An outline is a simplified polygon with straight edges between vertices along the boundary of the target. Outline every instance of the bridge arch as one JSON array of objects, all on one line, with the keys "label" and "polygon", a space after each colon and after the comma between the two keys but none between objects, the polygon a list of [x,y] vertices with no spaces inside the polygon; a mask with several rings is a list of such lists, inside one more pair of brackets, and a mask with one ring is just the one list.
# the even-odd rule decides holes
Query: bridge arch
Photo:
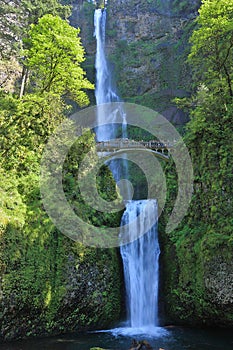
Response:
[{"label": "bridge arch", "polygon": [[149,152],[158,158],[168,161],[170,157],[170,150],[172,146],[161,142],[155,141],[137,141],[125,139],[113,139],[113,140],[97,142],[96,145],[96,150],[99,156],[102,157],[109,158],[119,154],[138,151],[139,152]]}]

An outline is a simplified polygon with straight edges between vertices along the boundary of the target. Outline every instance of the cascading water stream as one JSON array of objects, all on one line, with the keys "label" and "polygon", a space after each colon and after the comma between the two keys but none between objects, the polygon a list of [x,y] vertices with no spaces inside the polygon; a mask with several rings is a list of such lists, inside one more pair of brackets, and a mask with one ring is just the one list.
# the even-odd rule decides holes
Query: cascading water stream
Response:
[{"label": "cascading water stream", "polygon": [[[127,124],[126,117],[121,105],[116,106],[115,110],[109,114],[107,114],[106,106],[103,104],[114,102],[119,102],[119,98],[112,86],[111,79],[111,75],[105,53],[105,37],[106,15],[106,9],[95,9],[94,22],[95,30],[94,35],[96,38],[96,57],[95,61],[96,75],[96,85],[95,94],[97,107],[97,120],[99,125],[96,129],[96,136],[98,141],[104,141],[116,138],[118,132],[119,134],[119,128],[114,124],[118,113],[121,117],[122,122],[121,127],[121,138],[127,138]],[[122,177],[127,179],[128,167],[126,159],[128,157],[123,155],[121,160],[114,160],[110,162],[109,166],[117,183]],[[121,193],[124,199],[131,199],[131,194],[123,182],[120,183],[123,185]]]},{"label": "cascading water stream", "polygon": [[[122,225],[130,224],[130,230],[134,236],[139,238],[128,244],[120,247],[123,262],[128,309],[128,318],[130,322],[130,326],[134,328],[149,327],[153,327],[158,325],[158,297],[159,263],[159,256],[160,252],[158,240],[157,221],[157,200],[142,200],[140,201],[129,201],[127,205],[121,221]],[[139,225],[134,219],[141,213],[142,217]],[[151,227],[148,232],[147,227]],[[139,234],[146,232],[141,236]]]},{"label": "cascading water stream", "polygon": [[108,65],[105,54],[105,37],[106,15],[106,10],[96,9],[94,16],[94,22],[95,30],[94,34],[96,38],[96,45],[97,43],[96,52],[95,66],[96,70],[96,87],[95,91],[96,103],[98,105],[105,103],[119,101],[119,98],[114,90],[113,90],[111,82],[111,75],[108,68]]},{"label": "cascading water stream", "polygon": [[[148,333],[148,327],[151,329],[158,325],[158,269],[159,249],[157,227],[157,200],[143,200],[139,201],[129,200],[126,205],[126,209],[122,218],[120,236],[124,234],[130,235],[130,243],[121,247],[121,254],[124,268],[125,282],[127,298],[128,323],[130,323],[130,329],[141,329],[146,327]],[[108,124],[103,127],[96,128],[97,141],[102,141],[109,140],[116,137],[116,129],[114,123],[114,114],[121,113],[122,119],[121,138],[127,137],[127,121],[124,111],[118,109],[110,115],[106,115],[105,110],[101,108],[101,104],[120,101],[118,97],[111,85],[111,77],[105,54],[105,36],[106,10],[96,9],[94,18],[95,30],[95,35],[97,44],[96,61],[95,65],[96,69],[96,86],[95,95],[98,108],[97,117],[98,124]],[[118,164],[114,159],[110,164],[110,168],[116,181],[123,177],[127,179],[128,176],[126,158],[120,168]],[[136,217],[142,211],[142,217],[139,225],[135,221]],[[128,192],[123,194],[124,199],[131,199]],[[126,328],[119,329],[119,333],[125,333]],[[131,229],[126,233],[125,225]],[[146,227],[151,229],[144,232]],[[127,335],[131,331],[126,331]],[[157,332],[151,331],[155,335]],[[139,234],[144,231],[143,235]]]},{"label": "cascading water stream", "polygon": [[113,90],[111,82],[111,77],[106,58],[105,53],[105,36],[106,14],[106,10],[96,9],[94,16],[94,22],[95,30],[94,35],[96,38],[96,57],[95,61],[96,75],[96,86],[95,93],[96,103],[98,107],[97,112],[97,119],[99,126],[106,122],[106,125],[97,128],[96,132],[97,140],[102,141],[108,140],[116,137],[116,129],[114,123],[115,118],[114,114],[118,113],[118,109],[109,115],[106,115],[105,107],[101,108],[102,104],[119,101],[119,98],[114,90]]}]

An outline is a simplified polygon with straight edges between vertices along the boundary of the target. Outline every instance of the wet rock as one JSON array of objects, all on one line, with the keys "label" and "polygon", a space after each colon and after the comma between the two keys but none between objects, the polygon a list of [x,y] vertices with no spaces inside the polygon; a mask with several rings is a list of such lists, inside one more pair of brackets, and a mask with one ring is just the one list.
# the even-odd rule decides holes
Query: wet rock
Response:
[{"label": "wet rock", "polygon": [[145,340],[139,341],[138,341],[134,339],[133,339],[130,350],[153,350],[153,349],[149,343],[149,342]]}]

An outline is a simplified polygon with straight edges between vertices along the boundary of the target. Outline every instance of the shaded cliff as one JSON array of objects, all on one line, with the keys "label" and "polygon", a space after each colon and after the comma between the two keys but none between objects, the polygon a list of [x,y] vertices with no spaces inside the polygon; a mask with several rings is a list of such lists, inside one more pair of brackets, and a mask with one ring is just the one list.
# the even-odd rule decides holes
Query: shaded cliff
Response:
[{"label": "shaded cliff", "polygon": [[[164,289],[162,295],[165,299],[166,315],[170,317],[170,322],[182,322],[187,324],[223,326],[231,327],[233,323],[233,300],[232,296],[233,284],[232,264],[233,258],[233,196],[232,177],[233,159],[232,150],[233,138],[232,129],[233,95],[232,91],[233,81],[233,47],[231,43],[232,33],[233,3],[223,0],[204,1],[199,11],[198,25],[191,37],[192,47],[188,60],[193,70],[193,82],[194,90],[190,99],[179,100],[190,114],[190,120],[187,126],[184,138],[191,157],[194,173],[193,196],[189,209],[179,228],[173,232],[165,235],[161,229],[163,244],[163,251],[162,262],[164,278]],[[172,197],[177,189],[169,184],[170,199],[167,206],[172,205]],[[175,173],[172,164],[169,170],[170,180]]]},{"label": "shaded cliff", "polygon": [[[160,221],[161,242],[162,250],[161,261],[162,265],[161,278],[161,302],[164,306],[166,323],[173,322],[194,325],[212,325],[231,326],[233,317],[232,288],[233,283],[232,268],[232,216],[226,209],[231,201],[232,193],[228,188],[226,203],[222,201],[222,190],[219,185],[231,177],[226,171],[220,181],[220,174],[228,168],[231,136],[225,129],[224,134],[221,120],[225,115],[219,110],[219,120],[214,127],[213,121],[206,123],[204,131],[198,129],[198,122],[194,132],[187,144],[192,154],[195,170],[195,192],[192,205],[187,218],[179,228],[169,236],[164,233],[165,221],[176,195],[176,176],[173,172],[174,164],[168,169],[168,196],[167,207]],[[193,78],[186,60],[190,50],[189,39],[196,25],[195,20],[200,1],[164,1],[110,0],[107,9],[108,14],[106,47],[119,94],[126,101],[139,103],[159,111],[177,126],[187,123],[190,109],[187,114],[177,108],[173,101],[175,97],[189,97],[193,92]],[[91,4],[85,3],[80,7],[76,6],[75,21],[81,26],[84,45],[88,54],[87,68],[90,79],[94,80],[94,66],[95,42],[93,36],[93,9]],[[217,156],[219,143],[221,145],[220,156]],[[207,187],[206,180],[208,176],[210,181]],[[223,159],[219,168],[219,160],[215,158]],[[215,188],[220,188],[217,196]],[[216,127],[216,136],[212,133]],[[220,100],[214,108],[220,105]],[[207,216],[206,211],[212,211]],[[215,169],[214,175],[211,169]]]},{"label": "shaded cliff", "polygon": [[[188,40],[194,25],[193,21],[197,14],[197,8],[201,1],[163,1],[109,0],[107,9],[106,48],[118,91],[123,100],[144,105],[159,111],[177,126],[187,121],[187,115],[176,107],[172,100],[176,97],[181,97],[189,95],[191,90],[190,83],[191,77],[189,69],[185,62],[189,50]],[[85,64],[89,79],[94,82],[94,65],[95,43],[93,36],[93,4],[85,2],[74,1],[74,11],[71,19],[73,25],[80,26],[83,43],[87,53],[87,60]]]},{"label": "shaded cliff", "polygon": [[[7,340],[85,330],[107,327],[120,319],[122,295],[122,274],[118,251],[114,249],[100,249],[87,247],[80,243],[76,243],[58,231],[45,212],[40,198],[39,185],[39,177],[35,174],[31,173],[24,177],[19,178],[11,173],[7,175],[0,171],[0,185],[1,200],[0,223],[0,296],[0,340]],[[99,215],[85,205],[77,192],[72,175],[69,170],[65,180],[66,194],[78,215],[82,215],[84,222],[92,223],[96,226],[106,225],[110,221],[112,225],[119,225],[120,215],[115,215],[111,218],[107,215]],[[100,181],[100,189],[107,199],[115,195],[115,184],[108,169],[103,169]]]},{"label": "shaded cliff", "polygon": [[173,323],[178,324],[194,326],[203,326],[232,327],[233,323],[233,305],[232,290],[233,286],[232,261],[232,231],[225,231],[221,228],[211,228],[211,225],[205,225],[196,221],[191,224],[182,226],[168,237],[161,233],[161,244],[163,248],[161,256],[161,291],[160,295],[161,305],[161,319],[162,323],[169,324]]},{"label": "shaded cliff", "polygon": [[[40,22],[32,28],[39,29],[40,35],[34,37],[33,42],[29,43],[33,35],[26,20],[19,38],[27,37],[27,46],[30,50],[24,53],[26,59],[19,61],[21,69],[27,70],[27,85],[21,98],[18,97],[19,90],[14,82],[13,67],[9,71],[9,82],[14,94],[10,93],[4,84],[0,92],[0,122],[1,126],[0,143],[0,340],[9,340],[27,337],[61,333],[106,327],[119,318],[121,307],[121,295],[122,277],[118,251],[114,249],[98,249],[85,246],[82,239],[89,231],[87,227],[77,230],[80,238],[78,244],[65,236],[56,228],[44,209],[40,193],[41,175],[40,162],[46,143],[58,125],[67,118],[68,109],[63,99],[65,90],[71,82],[76,93],[80,89],[69,80],[70,76],[75,79],[78,71],[78,82],[82,81],[82,74],[78,63],[82,57],[82,49],[79,45],[76,31],[58,17],[50,15],[42,17],[43,24],[40,28]],[[77,217],[82,217],[83,221],[96,227],[97,237],[96,248],[103,239],[101,227],[106,226],[119,226],[121,213],[112,215],[96,211],[90,206],[86,205],[78,185],[79,165],[94,144],[94,134],[86,131],[71,148],[62,167],[63,173],[62,183],[65,196]],[[106,201],[118,198],[115,182],[108,168],[102,166],[97,177],[98,192]],[[26,6],[30,9],[35,17],[30,16],[30,23],[33,18],[36,24],[40,16],[46,13],[54,12],[55,0],[48,1],[44,0],[35,3],[34,1],[18,2],[23,13]],[[38,37],[43,38],[35,52],[41,55],[39,60],[29,67],[28,58],[33,46],[37,42]],[[62,78],[67,72],[67,56],[72,57],[72,63],[76,62],[75,72],[69,74],[68,81],[64,82]],[[49,83],[45,89],[40,90],[40,84],[45,82],[47,76],[51,83],[55,80],[56,89],[54,91]],[[70,216],[63,209],[59,214],[65,225],[70,223]],[[90,165],[82,168],[85,174],[97,162],[97,157],[93,155]],[[59,152],[56,148],[52,157],[52,163],[56,168]],[[53,32],[52,37],[42,35],[45,28]],[[43,57],[42,43],[46,42],[46,48],[50,47],[49,52],[45,49]],[[74,95],[69,94],[69,101],[75,103]],[[54,41],[54,37],[61,38],[61,45]],[[74,46],[64,48],[63,44],[69,42]],[[81,50],[72,55],[72,48]],[[10,10],[17,12],[17,8],[11,6]],[[37,71],[44,68],[45,75]],[[15,14],[16,20],[20,23],[20,18]],[[71,30],[74,34],[75,41],[72,40]],[[14,45],[10,37],[9,46]],[[65,24],[64,36],[61,34]],[[61,85],[57,91],[58,80]],[[53,53],[59,48],[58,54]],[[46,39],[51,39],[49,45]],[[45,70],[48,62],[49,69]]]}]

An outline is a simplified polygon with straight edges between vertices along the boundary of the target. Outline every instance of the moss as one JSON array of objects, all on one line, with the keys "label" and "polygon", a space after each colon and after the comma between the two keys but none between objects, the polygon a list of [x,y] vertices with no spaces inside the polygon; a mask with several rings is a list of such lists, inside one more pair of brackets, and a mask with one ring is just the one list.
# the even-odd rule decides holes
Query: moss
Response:
[{"label": "moss", "polygon": [[2,285],[2,326],[1,333],[3,338],[19,338],[31,335],[50,334],[57,332],[95,328],[107,326],[119,317],[121,304],[121,276],[119,256],[116,250],[98,250],[85,247],[72,241],[56,231],[52,224],[43,211],[32,212],[30,207],[24,228],[19,229],[9,224],[2,237],[2,244],[5,248],[3,254],[3,263],[5,269],[1,276],[4,281]]},{"label": "moss", "polygon": [[[210,289],[208,280],[213,280],[216,286],[220,282],[219,288],[227,290],[225,277],[223,277],[222,282],[219,281],[218,275],[221,264],[224,264],[226,276],[230,273],[232,257],[232,239],[228,235],[216,234],[210,232],[208,227],[200,223],[197,227],[192,229],[188,226],[181,228],[166,241],[166,245],[163,245],[165,251],[162,257],[164,268],[163,272],[166,276],[165,288],[166,310],[167,316],[170,321],[193,325],[230,325],[232,316],[231,307],[226,305],[218,299],[216,291]],[[226,294],[225,298],[229,298],[229,290]]]},{"label": "moss", "polygon": [[[178,229],[169,234],[165,233],[166,221],[172,210],[176,196],[176,180],[172,164],[167,164],[166,168],[168,196],[166,206],[160,220],[159,227],[162,253],[161,258],[162,269],[161,274],[162,287],[161,300],[165,306],[166,322],[187,324],[192,325],[225,326],[230,327],[232,323],[232,315],[233,311],[231,299],[231,289],[232,251],[232,214],[220,215],[218,221],[215,216],[222,213],[222,204],[226,213],[227,208],[225,201],[230,192],[220,195],[216,201],[214,215],[211,210],[205,210],[208,201],[216,198],[218,191],[212,193],[205,191],[195,184],[195,191],[192,202],[187,215],[183,220]],[[200,157],[201,149],[199,142],[197,150],[198,168],[194,162],[195,172],[199,171],[196,181],[200,181],[200,173],[201,171],[206,180],[211,173],[211,188],[215,181],[215,176],[207,160],[210,156]],[[220,180],[221,172],[217,172],[218,176],[217,184]],[[201,151],[207,152],[205,147]]]},{"label": "moss", "polygon": [[[0,245],[1,261],[0,268],[1,288],[0,292],[1,302],[0,318],[1,322],[1,329],[0,338],[5,339],[10,339],[83,330],[104,327],[108,326],[119,318],[121,310],[121,283],[122,277],[119,253],[116,249],[99,249],[86,247],[79,243],[72,241],[57,230],[43,209],[39,189],[39,178],[37,174],[31,173],[15,180],[12,176],[8,182],[1,180],[1,190],[4,210],[1,220],[2,225]],[[74,205],[79,205],[85,214],[83,218],[92,223],[97,216],[97,226],[108,225],[119,226],[119,213],[111,215],[99,214],[92,210],[88,209],[75,188],[76,183],[70,179],[76,174],[77,169],[74,165],[84,157],[85,151],[91,146],[93,135],[89,132],[80,144],[71,150],[70,161],[65,164],[64,183],[64,188]],[[98,181],[98,186],[101,196],[106,200],[117,198],[116,187],[111,174],[107,167],[101,167]],[[75,192],[75,196],[70,195]]]}]

